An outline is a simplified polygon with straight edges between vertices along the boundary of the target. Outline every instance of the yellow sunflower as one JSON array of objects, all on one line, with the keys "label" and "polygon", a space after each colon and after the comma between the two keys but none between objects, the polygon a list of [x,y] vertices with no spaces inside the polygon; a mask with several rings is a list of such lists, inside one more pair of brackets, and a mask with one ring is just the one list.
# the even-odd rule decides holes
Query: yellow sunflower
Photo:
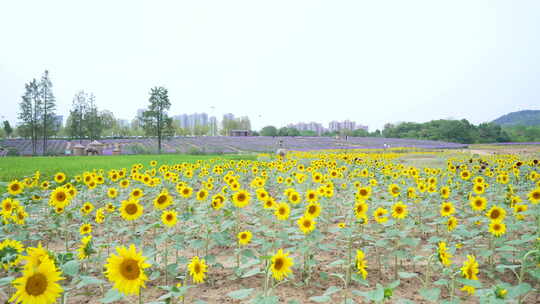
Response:
[{"label": "yellow sunflower", "polygon": [[16,240],[8,239],[3,240],[5,241],[0,242],[0,259],[2,267],[6,270],[10,268],[18,265],[21,259],[21,255],[24,251],[24,247],[22,243]]},{"label": "yellow sunflower", "polygon": [[500,222],[505,219],[506,214],[506,210],[501,207],[497,206],[493,206],[486,214],[486,215],[491,221],[495,221]]},{"label": "yellow sunflower", "polygon": [[450,216],[451,215],[455,212],[455,209],[452,203],[450,202],[443,202],[441,205],[440,212],[441,216],[446,217]]},{"label": "yellow sunflower", "polygon": [[112,199],[112,198],[116,198],[118,194],[118,190],[115,188],[109,188],[107,191],[107,193],[108,197]]},{"label": "yellow sunflower", "polygon": [[297,222],[297,223],[300,229],[304,234],[308,234],[312,232],[315,228],[316,223],[315,220],[310,217],[302,216]]},{"label": "yellow sunflower", "polygon": [[458,219],[452,216],[451,216],[448,218],[447,225],[447,229],[449,232],[453,230],[457,227],[458,223]]},{"label": "yellow sunflower", "polygon": [[438,253],[439,261],[445,266],[450,266],[452,262],[451,259],[453,256],[449,253],[445,242],[439,242],[438,247]]},{"label": "yellow sunflower", "polygon": [[138,201],[134,199],[123,200],[120,207],[120,211],[122,218],[129,221],[138,219],[143,213],[144,206],[140,205]]},{"label": "yellow sunflower", "polygon": [[66,179],[66,175],[64,173],[60,172],[59,172],[55,174],[54,178],[55,182],[59,183],[63,183]]},{"label": "yellow sunflower", "polygon": [[491,221],[489,225],[489,232],[493,234],[494,236],[499,237],[506,233],[506,225],[501,221]]},{"label": "yellow sunflower", "polygon": [[89,223],[85,224],[84,224],[80,226],[80,233],[81,235],[90,234],[92,232],[92,228],[91,224],[87,224]]},{"label": "yellow sunflower", "polygon": [[271,264],[270,268],[273,276],[276,280],[280,281],[292,273],[291,266],[295,265],[294,264],[293,259],[289,257],[289,253],[283,253],[283,249],[279,249],[277,253],[273,256],[271,260]]},{"label": "yellow sunflower", "polygon": [[55,303],[57,299],[63,291],[62,287],[57,282],[63,279],[60,272],[56,267],[52,260],[47,257],[42,259],[41,263],[35,267],[28,266],[23,269],[22,273],[22,277],[15,279],[12,283],[16,290],[12,297],[9,300],[9,302],[16,303],[31,304],[35,303],[44,304],[50,304]]},{"label": "yellow sunflower", "polygon": [[23,183],[18,181],[19,180],[15,180],[11,182],[10,182],[7,187],[8,193],[11,195],[17,195],[23,192],[24,188],[24,184]]},{"label": "yellow sunflower", "polygon": [[131,244],[128,249],[124,246],[115,247],[118,255],[112,253],[111,255],[107,260],[104,273],[108,280],[114,284],[113,287],[122,293],[128,295],[135,294],[139,294],[141,287],[145,288],[145,282],[148,278],[143,270],[151,266],[145,262],[146,258],[142,254],[142,252],[138,252],[135,246]]},{"label": "yellow sunflower", "polygon": [[364,252],[361,250],[357,250],[356,255],[356,265],[359,275],[360,273],[365,281],[369,272],[365,269],[367,268],[365,256]]},{"label": "yellow sunflower", "polygon": [[203,188],[198,191],[196,195],[196,199],[199,201],[201,201],[205,200],[208,196],[208,192],[207,190]]},{"label": "yellow sunflower", "polygon": [[71,196],[68,191],[63,187],[59,187],[52,191],[52,192],[50,196],[50,204],[55,207],[59,207],[64,208],[70,203],[71,197]]},{"label": "yellow sunflower", "polygon": [[481,211],[485,210],[487,205],[487,201],[484,197],[478,196],[471,196],[470,200],[470,204],[471,206],[474,211]]},{"label": "yellow sunflower", "polygon": [[200,257],[197,256],[193,257],[189,265],[188,264],[188,269],[192,278],[193,278],[193,282],[197,284],[202,283],[203,283],[205,278],[205,274],[207,271],[207,266],[204,259],[200,259],[198,258]]},{"label": "yellow sunflower", "polygon": [[252,237],[252,233],[251,232],[247,230],[248,231],[243,231],[239,233],[238,232],[237,238],[238,236],[238,243],[241,245],[246,245],[250,243]]},{"label": "yellow sunflower", "polygon": [[389,220],[388,219],[386,216],[388,214],[388,210],[387,210],[384,208],[380,207],[376,209],[373,215],[374,215],[375,221],[380,224],[384,223]]},{"label": "yellow sunflower", "polygon": [[311,189],[307,191],[306,192],[306,200],[311,203],[312,202],[317,202],[318,200],[318,194],[316,190]]},{"label": "yellow sunflower", "polygon": [[169,211],[164,211],[161,216],[162,222],[165,225],[169,227],[172,227],[176,225],[177,221],[177,212],[172,210],[167,210]]},{"label": "yellow sunflower", "polygon": [[134,199],[138,199],[144,195],[144,194],[143,190],[139,188],[136,188],[132,190],[130,194],[130,197]]},{"label": "yellow sunflower", "polygon": [[81,260],[88,258],[94,251],[92,250],[91,241],[92,237],[93,236],[89,235],[82,238],[81,243],[78,249],[78,258]]},{"label": "yellow sunflower", "polygon": [[[460,270],[462,275],[465,279],[474,280],[478,280],[477,274],[479,273],[478,263],[476,261],[474,256],[472,255],[467,255],[467,262],[466,260]],[[461,290],[465,291],[470,294],[474,294],[475,290],[472,286],[465,285]]]},{"label": "yellow sunflower", "polygon": [[321,205],[318,203],[313,202],[306,206],[304,216],[309,217],[313,219],[317,218],[320,215],[321,211]]},{"label": "yellow sunflower", "polygon": [[399,196],[400,192],[400,187],[396,184],[390,184],[388,187],[388,192],[394,197],[395,197]]},{"label": "yellow sunflower", "polygon": [[234,205],[239,208],[243,208],[247,206],[249,203],[251,198],[249,192],[248,192],[244,190],[239,190],[233,194],[232,199]]},{"label": "yellow sunflower", "polygon": [[285,202],[281,202],[279,203],[278,203],[275,209],[274,213],[278,220],[287,220],[290,214],[290,206]]},{"label": "yellow sunflower", "polygon": [[172,197],[168,192],[168,191],[164,189],[161,192],[153,201],[153,204],[155,208],[159,210],[163,210],[172,204],[173,200],[172,201]]},{"label": "yellow sunflower", "polygon": [[360,187],[356,193],[356,199],[360,201],[366,201],[370,197],[372,192],[371,187],[367,186],[368,187]]},{"label": "yellow sunflower", "polygon": [[538,188],[531,190],[528,194],[528,199],[534,204],[538,204],[540,201],[540,188]]},{"label": "yellow sunflower", "polygon": [[407,208],[407,206],[401,202],[396,202],[392,207],[392,217],[396,218],[397,219],[402,219],[406,218],[408,213]]}]

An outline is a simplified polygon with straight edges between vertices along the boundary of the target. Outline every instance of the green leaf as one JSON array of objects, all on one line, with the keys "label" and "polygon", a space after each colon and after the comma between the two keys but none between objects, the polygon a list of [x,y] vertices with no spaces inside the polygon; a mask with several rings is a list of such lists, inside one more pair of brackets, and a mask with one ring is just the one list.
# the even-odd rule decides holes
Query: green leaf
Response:
[{"label": "green leaf", "polygon": [[477,288],[481,288],[482,286],[481,282],[477,280],[471,280],[463,278],[457,278],[456,280],[464,285],[473,286],[471,287]]},{"label": "green leaf", "polygon": [[379,284],[377,284],[377,288],[374,290],[368,291],[366,292],[354,290],[353,291],[354,294],[359,295],[363,297],[369,301],[379,302],[383,300],[384,298],[384,288]]},{"label": "green leaf", "polygon": [[398,286],[400,285],[400,280],[395,280],[397,281],[394,281],[387,286],[387,288],[394,289]]},{"label": "green leaf", "polygon": [[253,292],[254,288],[251,288],[247,289],[242,289],[231,292],[226,295],[236,300],[241,300],[247,298]]},{"label": "green leaf", "polygon": [[402,278],[407,279],[412,278],[418,276],[418,274],[417,273],[403,272],[398,272],[399,276]]},{"label": "green leaf", "polygon": [[319,303],[322,303],[330,301],[332,299],[328,296],[323,295],[321,296],[314,296],[309,298],[309,300]]},{"label": "green leaf", "polygon": [[11,276],[9,277],[1,278],[0,281],[0,286],[7,285],[5,284],[10,284],[15,278]]},{"label": "green leaf", "polygon": [[423,288],[419,290],[421,296],[425,299],[432,302],[437,302],[437,301],[439,298],[441,290],[438,288]]},{"label": "green leaf", "polygon": [[79,270],[79,265],[78,261],[74,260],[72,260],[62,265],[62,269],[63,273],[73,277],[77,275]]},{"label": "green leaf", "polygon": [[259,268],[255,268],[250,270],[241,276],[243,277],[241,278],[245,278],[253,276],[258,274],[262,272],[260,270]]},{"label": "green leaf", "polygon": [[523,295],[529,292],[532,288],[530,284],[526,283],[522,283],[518,285],[513,287],[509,290],[509,296],[512,297],[518,297]]},{"label": "green leaf", "polygon": [[323,295],[325,296],[329,296],[343,289],[335,286],[330,286],[324,293]]},{"label": "green leaf", "polygon": [[95,277],[91,276],[81,276],[81,282],[78,283],[76,287],[79,289],[85,286],[90,285],[95,285],[104,283],[104,281]]},{"label": "green leaf", "polygon": [[112,288],[104,295],[106,296],[102,299],[101,300],[102,303],[111,303],[119,300],[123,298],[124,296],[116,289]]}]

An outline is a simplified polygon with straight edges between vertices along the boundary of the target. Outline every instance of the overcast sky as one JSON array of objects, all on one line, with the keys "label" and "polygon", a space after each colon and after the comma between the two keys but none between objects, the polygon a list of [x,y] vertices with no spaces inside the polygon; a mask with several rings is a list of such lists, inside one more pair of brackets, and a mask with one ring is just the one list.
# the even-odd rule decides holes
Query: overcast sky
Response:
[{"label": "overcast sky", "polygon": [[315,121],[326,124],[332,120],[350,119],[369,126],[372,131],[387,122],[408,121],[422,122],[442,118],[465,118],[475,123],[493,120],[504,113],[525,109],[540,109],[540,1],[434,1],[336,1],[296,0],[273,1],[155,1],[46,1],[0,0],[0,115],[15,122],[25,82],[40,77],[45,68],[50,71],[59,113],[67,117],[74,93],[82,89],[95,94],[98,107],[110,110],[119,118],[132,119],[137,109],[147,106],[150,87],[162,85],[168,88],[172,105],[171,114],[206,112],[220,116],[226,112],[249,116],[255,129],[271,124],[281,126],[290,122]]}]

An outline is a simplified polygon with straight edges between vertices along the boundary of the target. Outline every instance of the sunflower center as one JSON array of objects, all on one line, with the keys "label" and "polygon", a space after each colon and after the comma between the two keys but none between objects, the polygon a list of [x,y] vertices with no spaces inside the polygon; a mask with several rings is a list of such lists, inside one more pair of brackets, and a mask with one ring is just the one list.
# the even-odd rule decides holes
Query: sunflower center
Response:
[{"label": "sunflower center", "polygon": [[533,199],[537,200],[540,199],[540,191],[536,191],[535,193],[534,191],[532,195]]},{"label": "sunflower center", "polygon": [[282,258],[277,258],[274,263],[274,268],[276,271],[280,271],[283,268],[284,262]]},{"label": "sunflower center", "polygon": [[18,184],[14,184],[11,186],[11,190],[14,191],[18,191],[20,187]]},{"label": "sunflower center", "polygon": [[445,212],[450,212],[450,207],[449,206],[445,206],[444,209]]},{"label": "sunflower center", "polygon": [[396,207],[396,213],[400,214],[401,213],[403,212],[403,208],[401,206],[397,206],[399,207]]},{"label": "sunflower center", "polygon": [[241,202],[245,200],[246,198],[245,194],[241,193],[237,196],[237,200]]},{"label": "sunflower center", "polygon": [[165,203],[167,199],[168,198],[164,195],[160,195],[158,198],[157,203],[160,205]]},{"label": "sunflower center", "polygon": [[241,239],[246,239],[247,238],[247,234],[243,233],[242,235],[241,233]]},{"label": "sunflower center", "polygon": [[197,262],[194,266],[194,271],[197,275],[198,274],[201,272],[201,265],[198,263]]},{"label": "sunflower center", "polygon": [[482,206],[482,201],[480,200],[476,200],[475,203],[476,206],[478,207]]},{"label": "sunflower center", "polygon": [[366,196],[367,195],[367,191],[365,189],[361,189],[360,191],[360,195],[362,196]]},{"label": "sunflower center", "polygon": [[56,200],[59,201],[64,201],[66,198],[66,194],[63,192],[58,192],[56,195]]},{"label": "sunflower center", "polygon": [[315,213],[317,209],[316,206],[310,206],[308,210],[308,211],[310,214],[314,214]]},{"label": "sunflower center", "polygon": [[132,259],[125,259],[120,266],[120,271],[123,277],[129,280],[133,280],[138,278],[140,274],[140,269],[136,260]]},{"label": "sunflower center", "polygon": [[500,215],[500,211],[498,209],[494,209],[491,213],[490,218],[493,219],[498,219]]},{"label": "sunflower center", "polygon": [[138,210],[138,208],[135,203],[131,203],[126,206],[125,210],[127,214],[132,215],[136,214]]},{"label": "sunflower center", "polygon": [[309,228],[311,225],[311,221],[309,220],[304,220],[303,222],[303,226],[307,228]]},{"label": "sunflower center", "polygon": [[279,214],[281,215],[285,215],[286,212],[285,207],[284,209],[283,207],[279,209]]},{"label": "sunflower center", "polygon": [[168,221],[172,221],[173,219],[173,218],[172,214],[167,214],[166,219]]},{"label": "sunflower center", "polygon": [[25,288],[26,292],[30,295],[33,296],[37,296],[42,295],[45,291],[47,287],[47,280],[44,274],[40,273],[37,273],[32,276],[28,278]]}]

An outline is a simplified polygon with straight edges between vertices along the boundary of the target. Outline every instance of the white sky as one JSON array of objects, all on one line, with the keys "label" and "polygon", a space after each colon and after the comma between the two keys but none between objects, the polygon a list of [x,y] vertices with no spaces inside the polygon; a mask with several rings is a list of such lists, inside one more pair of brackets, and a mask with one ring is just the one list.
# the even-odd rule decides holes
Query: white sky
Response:
[{"label": "white sky", "polygon": [[137,109],[147,106],[149,88],[161,84],[168,88],[172,104],[171,114],[206,112],[221,115],[226,112],[249,116],[255,129],[271,124],[278,126],[300,121],[317,121],[326,124],[332,120],[350,119],[369,126],[372,131],[387,122],[406,121],[420,122],[441,118],[465,118],[474,123],[492,120],[505,113],[525,109],[540,109],[540,1],[402,1],[297,1],[293,0],[279,1],[203,1],[46,1],[0,0],[0,115],[15,122],[25,82],[41,77],[42,71],[49,68],[60,113],[67,116],[73,95],[81,89],[95,94],[98,107],[113,111],[117,117],[132,119]]}]

